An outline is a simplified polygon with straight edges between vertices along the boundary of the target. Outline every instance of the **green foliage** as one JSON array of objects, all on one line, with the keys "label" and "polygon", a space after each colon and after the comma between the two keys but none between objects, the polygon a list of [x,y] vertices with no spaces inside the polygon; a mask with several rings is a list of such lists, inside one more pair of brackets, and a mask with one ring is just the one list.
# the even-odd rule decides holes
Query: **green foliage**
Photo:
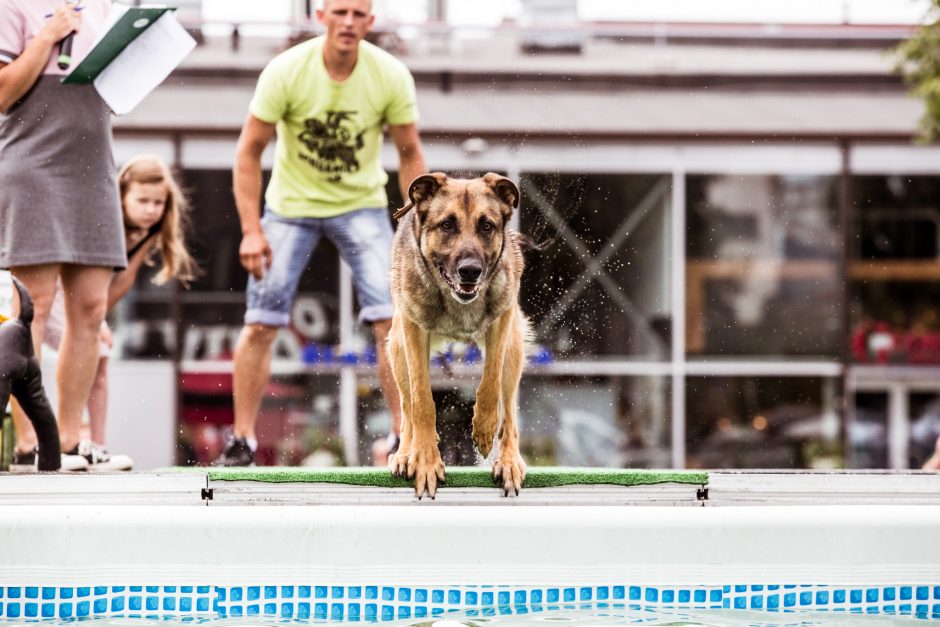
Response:
[{"label": "green foliage", "polygon": [[897,46],[893,51],[896,59],[895,71],[901,74],[911,87],[911,94],[923,101],[925,109],[920,122],[920,140],[924,142],[932,142],[940,138],[940,0],[932,0],[927,23],[917,29],[911,37]]}]

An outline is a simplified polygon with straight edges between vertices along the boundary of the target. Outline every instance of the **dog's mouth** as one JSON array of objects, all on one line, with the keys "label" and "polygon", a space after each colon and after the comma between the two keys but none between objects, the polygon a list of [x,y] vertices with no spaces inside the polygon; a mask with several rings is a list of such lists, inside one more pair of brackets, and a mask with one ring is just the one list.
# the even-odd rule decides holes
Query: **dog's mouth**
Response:
[{"label": "dog's mouth", "polygon": [[459,301],[466,304],[474,300],[477,296],[481,286],[481,282],[467,283],[462,283],[453,279],[443,266],[438,264],[437,268],[443,280],[451,290],[455,298]]}]

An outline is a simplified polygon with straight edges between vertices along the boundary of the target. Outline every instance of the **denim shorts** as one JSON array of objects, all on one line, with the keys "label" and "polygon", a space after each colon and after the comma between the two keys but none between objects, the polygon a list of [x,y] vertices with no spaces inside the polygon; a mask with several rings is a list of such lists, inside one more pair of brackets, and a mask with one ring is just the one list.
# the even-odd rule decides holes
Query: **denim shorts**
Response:
[{"label": "denim shorts", "polygon": [[342,258],[351,268],[360,307],[359,320],[364,323],[390,319],[392,315],[390,288],[390,261],[393,232],[386,208],[372,208],[357,210],[331,218],[288,218],[277,215],[266,206],[261,225],[272,251],[272,263],[260,281],[249,275],[247,291],[247,307],[244,320],[246,324],[262,324],[268,326],[287,326],[290,320],[290,313],[300,279],[321,236],[325,236],[335,244]]}]

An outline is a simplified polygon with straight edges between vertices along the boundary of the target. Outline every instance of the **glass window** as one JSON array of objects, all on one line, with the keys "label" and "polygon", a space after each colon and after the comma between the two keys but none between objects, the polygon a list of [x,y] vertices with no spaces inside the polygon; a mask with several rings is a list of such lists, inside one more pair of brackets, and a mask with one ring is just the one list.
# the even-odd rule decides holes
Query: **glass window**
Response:
[{"label": "glass window", "polygon": [[933,392],[919,392],[910,395],[910,411],[911,421],[910,428],[909,461],[910,468],[920,469],[926,461],[934,453],[938,438],[940,438],[940,394]]},{"label": "glass window", "polygon": [[854,418],[849,424],[849,439],[850,449],[847,456],[847,465],[852,468],[868,469],[873,468],[888,468],[888,394],[881,392],[860,392],[855,394]]},{"label": "glass window", "polygon": [[867,176],[853,178],[853,194],[858,206],[856,217],[857,245],[852,251],[852,344],[854,360],[860,363],[940,364],[940,182],[935,177]]},{"label": "glass window", "polygon": [[[320,373],[314,376],[305,374],[289,375],[274,375],[266,389],[256,425],[258,444],[256,459],[260,465],[339,465],[345,463],[345,449],[338,433],[337,404],[338,376]],[[230,436],[234,418],[232,406],[232,379],[230,373],[182,373],[180,389],[182,401],[176,462],[181,465],[207,465],[220,455]]]},{"label": "glass window", "polygon": [[556,358],[631,356],[668,360],[670,352],[669,332],[671,315],[669,209],[671,177],[650,175],[582,175],[527,173],[521,177],[521,231],[537,242],[549,242],[547,249],[526,255],[527,268],[522,287],[523,310],[531,317],[538,342],[549,348]]},{"label": "glass window", "polygon": [[687,464],[688,468],[832,468],[841,466],[841,448],[839,444],[839,418],[833,405],[840,382],[835,378],[774,377],[689,377],[686,383],[686,436]]},{"label": "glass window", "polygon": [[687,251],[686,282],[687,350],[689,354],[784,356],[838,356],[841,347],[840,314],[841,293],[838,262],[842,253],[835,198],[835,178],[826,176],[757,176],[703,175],[687,178]]},{"label": "glass window", "polygon": [[669,412],[671,395],[669,380],[664,377],[563,377],[528,374],[523,376],[520,397],[521,445],[524,457],[530,465],[549,465],[660,468],[671,466]]},{"label": "glass window", "polygon": [[[238,253],[241,237],[239,221],[231,191],[231,172],[219,170],[188,170],[184,174],[184,186],[191,203],[191,225],[188,244],[202,272],[187,291],[173,283],[159,287],[151,282],[157,268],[144,268],[139,275],[135,287],[121,303],[113,319],[116,323],[116,345],[120,355],[131,358],[168,357],[172,354],[175,326],[172,316],[174,298],[180,301],[182,326],[181,357],[185,360],[229,358],[244,316],[247,275],[240,263]],[[338,337],[339,256],[333,244],[324,239],[316,248],[307,267],[317,269],[302,274],[288,335],[283,333],[275,347],[275,359],[298,359],[302,348],[311,342],[334,345]]]}]

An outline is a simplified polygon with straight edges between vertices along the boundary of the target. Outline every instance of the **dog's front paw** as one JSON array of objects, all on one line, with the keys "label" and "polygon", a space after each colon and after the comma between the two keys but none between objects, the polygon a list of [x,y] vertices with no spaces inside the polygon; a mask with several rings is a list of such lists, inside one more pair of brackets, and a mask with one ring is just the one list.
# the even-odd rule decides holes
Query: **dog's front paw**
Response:
[{"label": "dog's front paw", "polygon": [[412,449],[407,458],[407,477],[414,477],[416,495],[420,500],[425,492],[434,500],[438,485],[445,481],[445,467],[438,448],[436,444],[430,446]]},{"label": "dog's front paw", "polygon": [[519,452],[502,452],[496,462],[494,463],[492,471],[494,480],[502,483],[502,487],[504,492],[504,496],[508,496],[511,490],[517,496],[525,479],[526,465]]},{"label": "dog's front paw", "polygon": [[408,452],[399,448],[398,452],[389,455],[387,465],[392,475],[396,477],[407,477]]},{"label": "dog's front paw", "polygon": [[492,408],[482,405],[478,401],[474,408],[474,413],[472,421],[472,438],[476,447],[484,458],[488,456],[493,446],[498,420],[498,414],[495,404]]},{"label": "dog's front paw", "polygon": [[495,429],[487,428],[480,428],[474,425],[472,433],[473,442],[484,459],[489,455],[493,445],[495,434]]}]

